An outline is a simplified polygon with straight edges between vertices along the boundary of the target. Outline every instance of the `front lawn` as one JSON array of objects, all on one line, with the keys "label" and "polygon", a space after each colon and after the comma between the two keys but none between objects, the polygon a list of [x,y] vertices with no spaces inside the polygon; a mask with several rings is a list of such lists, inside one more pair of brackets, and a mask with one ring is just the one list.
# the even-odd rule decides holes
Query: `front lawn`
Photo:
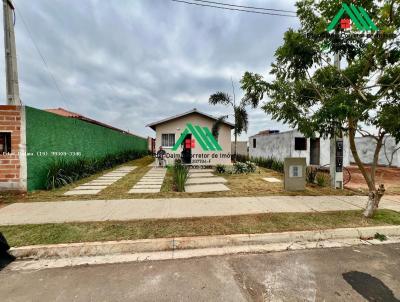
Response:
[{"label": "front lawn", "polygon": [[174,192],[173,188],[172,173],[168,170],[160,193],[134,194],[127,193],[140,179],[144,174],[150,170],[149,164],[153,162],[154,158],[148,156],[143,158],[131,161],[123,165],[137,166],[136,169],[121,179],[95,195],[65,196],[63,194],[75,187],[95,179],[113,169],[107,170],[58,189],[47,191],[41,190],[22,195],[8,194],[0,191],[0,208],[2,203],[21,202],[77,200],[108,200],[112,199],[161,198],[165,198],[220,197],[258,196],[279,195],[306,195],[310,196],[327,195],[355,195],[354,191],[346,190],[334,190],[329,187],[323,187],[308,184],[304,192],[288,192],[283,190],[283,183],[271,183],[267,182],[262,178],[273,177],[283,180],[283,175],[275,171],[264,168],[257,168],[256,173],[242,174],[215,174],[228,179],[226,184],[230,189],[230,191],[216,192],[196,193]]},{"label": "front lawn", "polygon": [[130,240],[156,238],[234,234],[246,234],[276,232],[314,230],[350,227],[361,227],[385,225],[400,225],[400,213],[388,210],[379,210],[373,219],[364,218],[360,211],[331,212],[317,213],[277,213],[221,217],[173,219],[128,221],[77,223],[28,225],[6,226],[0,226],[0,231],[4,234],[11,246],[15,247],[28,245],[51,244],[119,240]]}]

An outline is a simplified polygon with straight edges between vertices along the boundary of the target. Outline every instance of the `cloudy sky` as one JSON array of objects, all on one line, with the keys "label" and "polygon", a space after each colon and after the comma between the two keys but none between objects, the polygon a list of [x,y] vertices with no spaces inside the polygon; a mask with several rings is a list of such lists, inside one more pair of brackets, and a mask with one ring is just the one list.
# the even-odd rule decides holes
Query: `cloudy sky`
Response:
[{"label": "cloudy sky", "polygon": [[[16,10],[16,34],[21,98],[24,104],[39,108],[64,108],[141,135],[154,135],[153,131],[144,126],[148,123],[195,108],[217,116],[231,113],[229,108],[208,106],[208,96],[217,91],[232,92],[231,76],[236,87],[237,98],[241,97],[239,81],[245,71],[259,72],[267,76],[275,49],[282,43],[283,33],[290,27],[295,28],[299,25],[296,18],[279,17],[221,10],[188,5],[167,0],[20,0],[15,0]],[[242,135],[242,139],[263,129],[274,128],[285,130],[286,126],[273,122],[263,111],[250,109],[250,127],[247,135]],[[295,1],[255,0],[228,0],[234,4],[291,10],[295,10]],[[5,83],[4,60],[2,58],[0,94],[5,97]],[[30,33],[50,69],[47,69],[33,43]],[[57,89],[51,74],[53,74],[62,94]]]}]

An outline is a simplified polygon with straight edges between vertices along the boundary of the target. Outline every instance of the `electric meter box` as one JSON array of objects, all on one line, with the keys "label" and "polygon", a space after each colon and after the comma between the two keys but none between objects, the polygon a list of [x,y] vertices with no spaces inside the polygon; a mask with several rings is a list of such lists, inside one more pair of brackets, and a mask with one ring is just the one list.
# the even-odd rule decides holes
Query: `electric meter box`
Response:
[{"label": "electric meter box", "polygon": [[305,190],[306,182],[306,158],[284,158],[284,189],[287,191],[301,191]]}]

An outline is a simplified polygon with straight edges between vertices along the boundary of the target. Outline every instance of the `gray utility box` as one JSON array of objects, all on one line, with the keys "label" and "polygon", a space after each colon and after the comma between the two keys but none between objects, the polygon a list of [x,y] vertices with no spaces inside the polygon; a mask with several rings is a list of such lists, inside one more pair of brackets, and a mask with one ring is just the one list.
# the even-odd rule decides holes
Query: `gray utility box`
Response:
[{"label": "gray utility box", "polygon": [[301,191],[305,190],[306,182],[306,158],[284,158],[284,189],[287,191]]}]

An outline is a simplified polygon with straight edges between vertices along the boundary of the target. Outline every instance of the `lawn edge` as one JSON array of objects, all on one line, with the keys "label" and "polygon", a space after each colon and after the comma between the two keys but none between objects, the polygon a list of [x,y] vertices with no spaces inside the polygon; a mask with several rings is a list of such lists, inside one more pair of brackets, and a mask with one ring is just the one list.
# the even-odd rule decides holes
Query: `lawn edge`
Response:
[{"label": "lawn edge", "polygon": [[275,233],[247,234],[220,235],[210,236],[180,237],[149,239],[130,240],[95,242],[87,242],[64,244],[36,245],[13,248],[9,250],[10,254],[19,259],[34,259],[67,258],[81,257],[104,256],[123,254],[158,252],[174,252],[182,250],[211,249],[209,248],[228,248],[246,246],[253,246],[282,244],[287,245],[288,250],[293,244],[306,243],[317,243],[328,240],[357,240],[368,241],[374,238],[375,234],[378,233],[387,237],[400,237],[400,226],[372,226],[368,227],[346,228],[329,229],[310,231],[295,231]]}]

